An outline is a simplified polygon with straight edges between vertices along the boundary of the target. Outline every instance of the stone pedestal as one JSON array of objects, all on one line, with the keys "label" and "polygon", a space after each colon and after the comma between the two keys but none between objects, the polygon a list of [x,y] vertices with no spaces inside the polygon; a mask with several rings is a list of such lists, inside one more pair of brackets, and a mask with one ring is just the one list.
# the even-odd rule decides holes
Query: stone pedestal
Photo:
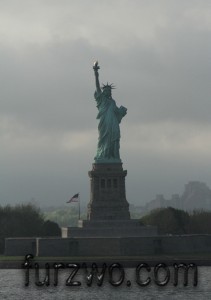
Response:
[{"label": "stone pedestal", "polygon": [[122,163],[103,164],[99,164],[94,163],[92,171],[88,172],[91,182],[90,201],[88,205],[87,220],[93,221],[94,220],[130,220],[129,205],[126,199],[125,186],[125,178],[128,172],[122,168]]},{"label": "stone pedestal", "polygon": [[130,219],[129,205],[126,199],[125,182],[125,178],[128,172],[122,168],[122,163],[94,163],[92,170],[88,172],[90,179],[90,200],[88,204],[87,220],[79,220],[78,227],[70,227],[62,228],[62,238],[100,238],[111,238],[144,237],[157,235],[157,228],[153,226],[144,226],[140,224],[140,220]]}]

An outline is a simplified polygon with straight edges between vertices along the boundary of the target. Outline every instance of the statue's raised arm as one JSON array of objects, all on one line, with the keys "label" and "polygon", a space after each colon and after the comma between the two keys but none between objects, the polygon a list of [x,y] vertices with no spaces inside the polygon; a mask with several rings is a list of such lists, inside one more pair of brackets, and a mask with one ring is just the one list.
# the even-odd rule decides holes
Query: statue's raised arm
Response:
[{"label": "statue's raised arm", "polygon": [[99,75],[98,71],[100,68],[98,64],[98,61],[95,61],[93,67],[95,76],[96,90],[99,94],[101,91],[99,80]]}]

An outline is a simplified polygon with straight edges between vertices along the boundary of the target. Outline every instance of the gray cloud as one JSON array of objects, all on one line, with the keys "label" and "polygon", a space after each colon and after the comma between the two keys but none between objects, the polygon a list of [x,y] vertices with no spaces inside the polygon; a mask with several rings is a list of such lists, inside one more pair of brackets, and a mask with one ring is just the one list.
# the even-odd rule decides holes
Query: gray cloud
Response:
[{"label": "gray cloud", "polygon": [[4,1],[0,3],[0,33],[1,37],[0,66],[0,139],[1,147],[0,160],[2,168],[0,193],[1,203],[11,203],[28,200],[34,197],[42,203],[62,204],[70,193],[81,191],[84,202],[88,202],[89,194],[89,179],[87,175],[94,157],[97,141],[97,130],[96,109],[93,95],[94,91],[93,60],[98,59],[100,63],[100,82],[113,82],[117,87],[112,94],[118,105],[125,105],[128,109],[128,114],[122,123],[121,153],[124,164],[128,171],[127,185],[128,201],[143,203],[150,199],[157,193],[171,193],[180,192],[187,181],[193,179],[202,180],[211,185],[211,178],[209,173],[210,131],[210,92],[211,62],[210,58],[211,46],[211,9],[206,1],[154,1],[115,1],[110,9],[111,1],[79,1],[75,2],[41,1],[21,1],[14,5]]}]

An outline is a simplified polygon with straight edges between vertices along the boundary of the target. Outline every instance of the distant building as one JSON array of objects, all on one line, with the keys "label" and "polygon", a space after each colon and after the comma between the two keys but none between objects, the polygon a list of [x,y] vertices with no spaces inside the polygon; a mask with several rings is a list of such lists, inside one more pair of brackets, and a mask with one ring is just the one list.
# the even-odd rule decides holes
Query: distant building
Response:
[{"label": "distant building", "polygon": [[184,210],[191,211],[195,209],[211,210],[211,191],[207,185],[205,183],[197,181],[192,181],[185,185],[185,190],[181,198],[182,201],[184,206]]},{"label": "distant building", "polygon": [[145,209],[148,211],[150,211],[157,208],[162,207],[168,207],[169,205],[169,200],[166,200],[162,194],[158,194],[157,196],[156,194],[156,198],[145,205]]},{"label": "distant building", "polygon": [[171,198],[171,199],[166,200],[162,194],[157,195],[156,198],[146,204],[143,208],[143,212],[146,213],[154,209],[159,208],[174,207],[172,208],[180,209],[191,212],[191,211],[196,210],[211,210],[211,190],[205,183],[197,181],[191,181],[187,184],[185,184],[185,189],[182,195],[177,194],[173,194]]}]

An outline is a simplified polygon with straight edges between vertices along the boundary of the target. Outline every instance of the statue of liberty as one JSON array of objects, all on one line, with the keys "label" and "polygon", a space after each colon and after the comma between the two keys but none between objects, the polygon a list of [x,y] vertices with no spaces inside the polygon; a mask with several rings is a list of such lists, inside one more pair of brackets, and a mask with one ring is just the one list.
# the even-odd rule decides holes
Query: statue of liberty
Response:
[{"label": "statue of liberty", "polygon": [[114,87],[113,84],[108,84],[108,83],[101,88],[99,81],[99,75],[98,71],[100,67],[99,68],[98,62],[95,62],[93,67],[95,75],[96,85],[96,90],[94,96],[97,103],[98,112],[97,119],[99,119],[98,131],[99,133],[97,152],[95,159],[95,163],[121,163],[119,152],[120,146],[120,129],[119,125],[122,118],[126,115],[127,111],[126,107],[121,106],[120,108],[117,107],[115,102],[112,97],[112,93],[111,92]]}]

